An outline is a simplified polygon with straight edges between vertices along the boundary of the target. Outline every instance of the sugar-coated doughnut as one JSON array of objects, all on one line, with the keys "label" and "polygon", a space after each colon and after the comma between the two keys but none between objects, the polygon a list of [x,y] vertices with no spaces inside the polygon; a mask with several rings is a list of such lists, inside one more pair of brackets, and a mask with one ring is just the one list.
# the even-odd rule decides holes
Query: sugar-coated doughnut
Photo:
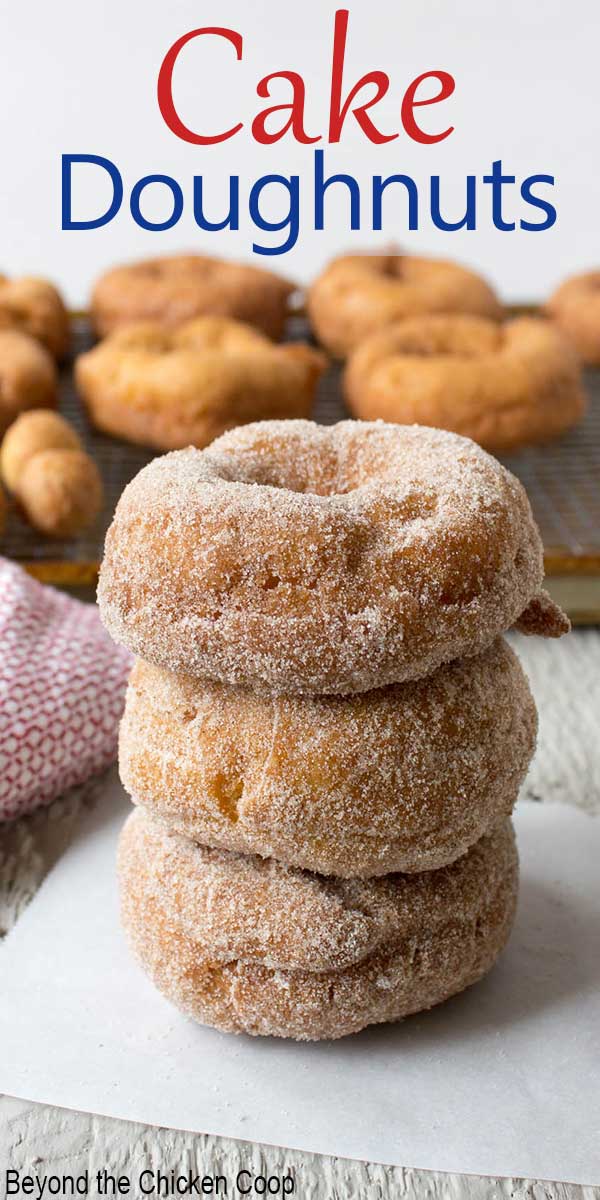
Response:
[{"label": "sugar-coated doughnut", "polygon": [[319,340],[335,357],[344,358],[367,336],[398,320],[430,313],[470,313],[499,320],[502,311],[494,292],[482,278],[471,270],[453,262],[390,252],[376,255],[362,254],[347,255],[333,260],[310,287],[307,299],[308,316]]},{"label": "sugar-coated doughnut", "polygon": [[26,462],[35,454],[48,449],[82,449],[80,439],[75,429],[61,416],[55,411],[47,409],[37,409],[22,413],[8,429],[3,439],[0,450],[0,475],[8,490],[15,493]]},{"label": "sugar-coated doughnut", "polygon": [[170,828],[205,845],[274,858],[308,870],[345,877],[431,870],[455,860],[512,809],[535,747],[536,708],[518,658],[501,638],[482,654],[447,665],[428,678],[348,697],[261,697],[255,693],[172,674],[138,660],[131,677],[121,726],[119,759],[122,782],[133,798]]},{"label": "sugar-coated doughnut", "polygon": [[128,819],[120,839],[119,858],[122,921],[133,951],[159,990],[186,1015],[224,1031],[310,1040],[343,1037],[372,1024],[396,1020],[439,1003],[477,981],[491,967],[508,939],[514,915],[518,880],[518,862],[511,823],[507,819],[450,867],[415,875],[394,875],[372,880],[327,880],[271,861],[202,848],[165,831],[139,810]]},{"label": "sugar-coated doughnut", "polygon": [[95,462],[83,451],[75,449],[54,449],[41,450],[26,461],[18,483],[17,492],[18,499],[29,521],[42,532],[52,537],[65,538],[73,536],[93,523],[101,510],[103,499],[103,489],[101,477]]},{"label": "sugar-coated doughnut", "polygon": [[20,413],[31,408],[54,407],[57,402],[57,374],[53,360],[46,349],[32,337],[15,329],[0,329],[0,435],[2,435]]},{"label": "sugar-coated doughnut", "polygon": [[263,418],[310,417],[316,384],[325,364],[325,356],[304,343],[275,344],[253,327],[225,317],[199,317],[172,331],[150,322],[121,329],[78,358],[75,369],[76,382],[95,425],[103,431],[157,449],[175,449],[191,445],[203,447],[227,429]]},{"label": "sugar-coated doughnut", "polygon": [[30,335],[44,346],[54,358],[60,359],[66,354],[69,342],[69,317],[61,296],[55,287],[48,280],[32,277],[11,279],[0,275],[0,329],[14,329]]},{"label": "sugar-coated doughnut", "polygon": [[254,266],[201,255],[182,254],[155,258],[115,267],[102,276],[94,287],[91,304],[93,323],[99,336],[104,336],[118,328],[140,321],[156,321],[173,328],[199,315],[229,316],[254,325],[268,336],[277,339],[282,336],[290,296],[296,288],[294,284],[278,275]]},{"label": "sugar-coated doughnut", "polygon": [[584,363],[591,366],[600,366],[600,269],[573,276],[563,282],[551,296],[546,306],[547,313],[558,325],[571,341]]},{"label": "sugar-coated doughnut", "polygon": [[463,315],[427,315],[391,325],[365,339],[349,359],[344,376],[344,391],[350,410],[356,417],[437,426],[472,438],[488,450],[506,452],[528,444],[548,440],[565,432],[582,417],[586,404],[578,360],[567,340],[549,321],[533,317],[520,317],[502,324],[485,318]]},{"label": "sugar-coated doughnut", "polygon": [[[480,652],[519,619],[540,591],[544,571],[540,538],[522,485],[494,459],[469,440],[439,430],[350,421],[326,428],[306,421],[261,422],[229,432],[204,451],[186,450],[162,457],[145,467],[123,492],[107,537],[98,593],[102,619],[114,638],[147,660],[171,670],[274,693],[352,693],[429,674],[446,661]],[[559,636],[570,626],[550,600],[544,603],[543,632]],[[528,623],[529,633],[536,629],[535,615]]]}]

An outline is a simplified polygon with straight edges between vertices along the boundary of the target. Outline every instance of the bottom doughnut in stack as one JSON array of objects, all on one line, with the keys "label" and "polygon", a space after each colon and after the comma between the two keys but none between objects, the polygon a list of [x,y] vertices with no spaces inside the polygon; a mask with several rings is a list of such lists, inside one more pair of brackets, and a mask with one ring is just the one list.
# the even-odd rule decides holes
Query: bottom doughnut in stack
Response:
[{"label": "bottom doughnut in stack", "polygon": [[123,924],[134,953],[159,990],[188,1016],[225,1031],[311,1040],[343,1037],[371,1024],[392,1021],[435,1005],[473,984],[490,969],[508,939],[515,911],[518,881],[518,862],[512,824],[505,818],[456,862],[435,871],[362,880],[328,878],[253,856],[204,848],[171,832],[140,809],[130,815],[120,839],[119,866]]}]

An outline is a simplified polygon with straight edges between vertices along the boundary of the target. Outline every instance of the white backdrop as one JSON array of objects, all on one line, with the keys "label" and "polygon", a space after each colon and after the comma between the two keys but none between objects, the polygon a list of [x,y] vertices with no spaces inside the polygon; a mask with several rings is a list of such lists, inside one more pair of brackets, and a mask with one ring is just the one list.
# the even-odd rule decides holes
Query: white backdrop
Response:
[{"label": "white backdrop", "polygon": [[[326,0],[104,0],[90,6],[78,0],[19,0],[18,5],[1,0],[0,96],[3,184],[0,195],[1,269],[9,273],[38,272],[55,277],[75,305],[84,302],[95,275],[114,261],[186,247],[249,259],[254,234],[246,211],[239,232],[202,233],[194,223],[191,203],[192,175],[204,174],[208,211],[218,217],[230,173],[240,174],[243,197],[256,177],[267,172],[296,173],[309,182],[314,148],[297,146],[289,137],[272,148],[257,148],[247,131],[218,148],[194,147],[180,142],[165,126],[156,103],[156,76],[164,54],[178,36],[201,25],[229,25],[244,35],[244,59],[236,64],[232,48],[211,39],[197,40],[182,54],[175,77],[177,104],[188,124],[215,128],[250,119],[261,105],[254,91],[260,76],[279,69],[299,70],[307,81],[307,128],[326,133],[334,5]],[[297,247],[284,257],[256,260],[305,281],[335,251],[400,241],[404,246],[459,258],[489,274],[507,300],[543,296],[564,274],[600,263],[600,175],[597,164],[600,141],[600,111],[597,63],[600,11],[597,0],[507,0],[500,6],[493,0],[355,0],[351,7],[345,82],[373,68],[385,69],[393,80],[389,95],[376,110],[385,126],[398,129],[401,97],[411,79],[425,70],[444,69],[456,76],[456,92],[450,100],[419,115],[429,128],[455,126],[455,132],[438,146],[417,146],[404,134],[384,147],[369,146],[351,117],[340,148],[325,148],[327,171],[348,170],[363,182],[373,174],[406,173],[421,183],[440,173],[448,216],[459,215],[466,173],[483,176],[497,157],[519,179],[539,171],[556,176],[557,225],[545,232],[500,232],[492,227],[489,195],[475,231],[439,232],[426,220],[418,232],[406,234],[406,205],[390,201],[383,233],[349,233],[346,197],[328,194],[326,231],[315,234],[307,206]],[[115,161],[125,179],[126,193],[140,176],[151,173],[172,174],[183,186],[187,206],[180,224],[168,232],[147,232],[135,226],[126,203],[111,224],[94,231],[62,232],[60,226],[60,154],[93,152]],[[79,209],[99,210],[109,190],[90,169],[76,196]],[[272,102],[288,99],[282,90]]]}]

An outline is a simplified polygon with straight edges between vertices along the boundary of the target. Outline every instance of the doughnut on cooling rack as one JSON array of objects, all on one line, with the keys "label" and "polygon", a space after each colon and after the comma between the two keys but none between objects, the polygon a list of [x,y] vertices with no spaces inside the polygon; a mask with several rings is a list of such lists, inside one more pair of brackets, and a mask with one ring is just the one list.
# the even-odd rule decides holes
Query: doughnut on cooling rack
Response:
[{"label": "doughnut on cooling rack", "polygon": [[[520,451],[501,460],[524,483],[544,542],[548,590],[574,621],[581,624],[600,621],[600,400],[600,370],[586,370],[585,384],[590,400],[586,416],[576,428],[555,443]],[[0,553],[21,563],[37,578],[54,585],[95,586],[104,536],[123,486],[154,456],[152,452],[101,434],[92,428],[73,386],[72,358],[94,344],[88,316],[73,316],[72,354],[61,370],[59,410],[75,425],[86,447],[101,469],[106,496],[104,509],[95,527],[74,540],[60,542],[43,539],[12,511],[0,544]],[[333,364],[322,377],[318,390],[314,416],[316,420],[329,425],[349,415],[342,400],[339,368]],[[289,319],[286,335],[291,340],[306,339],[309,335],[305,317],[295,315]]]}]

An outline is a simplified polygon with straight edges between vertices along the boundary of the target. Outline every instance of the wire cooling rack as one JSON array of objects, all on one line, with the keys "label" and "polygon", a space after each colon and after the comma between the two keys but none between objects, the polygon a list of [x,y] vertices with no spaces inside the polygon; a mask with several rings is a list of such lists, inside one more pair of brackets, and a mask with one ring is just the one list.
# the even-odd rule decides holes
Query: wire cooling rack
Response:
[{"label": "wire cooling rack", "polygon": [[[590,399],[587,415],[579,426],[560,440],[546,446],[524,450],[503,461],[525,484],[544,543],[548,575],[581,579],[579,588],[587,586],[589,598],[578,605],[587,620],[600,619],[600,371],[586,373],[586,384]],[[4,535],[0,542],[0,553],[19,561],[40,579],[57,584],[86,585],[95,583],[105,533],[118,499],[126,483],[153,457],[153,453],[98,433],[89,422],[74,387],[71,358],[61,374],[60,411],[74,424],[102,474],[106,496],[104,508],[94,528],[69,541],[53,541],[43,538],[22,519],[16,507],[11,510]],[[339,367],[331,366],[321,380],[315,406],[314,419],[328,425],[348,415],[341,396]],[[90,328],[85,317],[73,318],[73,357],[93,344]],[[295,316],[289,321],[288,336],[291,340],[309,336],[305,319]],[[578,607],[568,600],[567,607]],[[593,598],[588,588],[595,587]]]}]

